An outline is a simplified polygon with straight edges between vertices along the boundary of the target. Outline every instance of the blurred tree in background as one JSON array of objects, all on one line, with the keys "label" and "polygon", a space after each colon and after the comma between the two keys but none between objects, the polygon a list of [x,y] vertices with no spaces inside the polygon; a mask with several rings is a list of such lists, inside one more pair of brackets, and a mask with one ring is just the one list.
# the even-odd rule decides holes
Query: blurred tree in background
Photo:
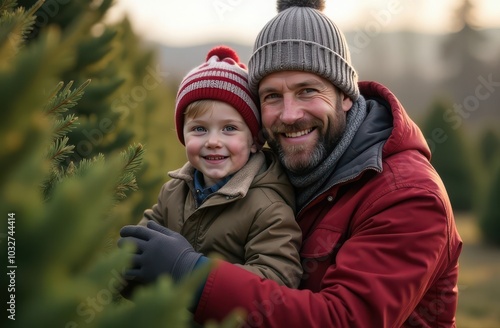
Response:
[{"label": "blurred tree in background", "polygon": [[[478,3],[470,0],[457,1],[457,9],[454,15],[457,31],[447,36],[441,47],[442,64],[447,75],[443,82],[441,92],[452,96],[454,103],[447,103],[444,112],[435,117],[437,125],[441,115],[441,126],[449,138],[457,131],[464,147],[465,157],[461,154],[452,155],[450,147],[454,147],[455,142],[450,143],[446,140],[442,145],[437,145],[438,151],[433,153],[433,162],[445,181],[454,209],[460,211],[470,211],[478,219],[479,227],[486,240],[499,245],[500,227],[499,197],[496,176],[498,154],[500,150],[500,140],[498,134],[498,127],[493,123],[498,117],[498,91],[485,87],[484,81],[498,78],[497,74],[499,70],[498,49],[488,33],[477,28],[481,23],[477,16]],[[478,94],[478,88],[484,87],[485,94]],[[468,126],[468,130],[464,132],[462,126]],[[490,124],[494,126],[490,129],[484,128]],[[477,132],[473,133],[474,121]],[[474,135],[479,135],[479,140],[473,138]],[[480,121],[486,117],[486,123]],[[431,130],[427,130],[427,138]],[[447,154],[438,154],[443,151]]]},{"label": "blurred tree in background", "polygon": [[479,151],[480,160],[484,167],[488,172],[488,173],[492,173],[494,167],[495,161],[500,155],[500,136],[498,135],[498,131],[494,128],[488,128],[481,134],[478,147]]},{"label": "blurred tree in background", "polygon": [[489,128],[485,128],[479,136],[479,140],[477,142],[477,149],[478,161],[480,164],[478,167],[478,180],[480,191],[479,203],[480,208],[484,208],[486,198],[491,188],[492,179],[494,176],[497,163],[500,157],[500,136],[494,126]]},{"label": "blurred tree in background", "polygon": [[[1,320],[1,327],[148,327],[153,326],[188,327],[191,316],[187,310],[201,277],[195,275],[176,286],[166,276],[153,285],[137,289],[130,302],[119,297],[118,291],[127,285],[120,274],[130,261],[128,254],[114,247],[120,226],[139,219],[132,216],[135,201],[127,195],[137,187],[136,178],[142,160],[156,169],[164,164],[157,153],[148,158],[135,135],[159,148],[152,136],[158,127],[150,128],[146,120],[163,118],[158,104],[165,99],[149,93],[126,113],[118,111],[120,92],[133,96],[137,86],[161,93],[159,82],[155,80],[151,54],[142,51],[126,22],[121,23],[119,32],[109,33],[100,21],[112,2],[60,1],[38,2],[25,8],[12,0],[1,0],[0,5],[0,101],[3,107],[0,133],[2,144],[0,151],[0,212],[5,217],[0,233],[2,259],[7,271],[1,275],[2,303],[7,307]],[[59,17],[64,24],[54,24],[37,19],[35,15],[45,12],[52,18]],[[76,5],[71,12],[64,11],[62,3]],[[163,138],[158,138],[163,148],[167,146]],[[152,174],[147,181],[160,180]],[[97,29],[103,32],[92,38]],[[123,44],[133,48],[129,53]],[[234,320],[226,323],[228,327],[233,325]]]},{"label": "blurred tree in background", "polygon": [[477,187],[474,174],[472,154],[466,141],[464,132],[462,126],[454,126],[446,119],[451,112],[452,104],[444,99],[437,99],[432,106],[428,116],[421,126],[423,133],[427,140],[432,153],[431,163],[440,175],[447,189],[454,210],[461,211],[470,211],[474,210]]},{"label": "blurred tree in background", "polygon": [[479,213],[479,227],[482,234],[487,242],[500,247],[500,137],[496,129],[490,128],[484,131],[481,135],[478,144],[479,156],[482,166],[480,170],[481,184],[481,195]]},{"label": "blurred tree in background", "polygon": [[497,156],[496,160],[494,163],[494,168],[489,176],[490,178],[487,189],[484,205],[481,209],[479,217],[479,226],[483,236],[486,241],[487,242],[500,247],[500,156]]}]

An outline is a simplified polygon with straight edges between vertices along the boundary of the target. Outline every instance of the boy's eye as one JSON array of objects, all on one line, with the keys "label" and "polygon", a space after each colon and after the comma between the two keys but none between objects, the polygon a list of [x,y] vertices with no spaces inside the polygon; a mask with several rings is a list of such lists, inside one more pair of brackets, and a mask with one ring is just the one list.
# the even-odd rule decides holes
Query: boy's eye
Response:
[{"label": "boy's eye", "polygon": [[193,131],[198,132],[204,132],[207,130],[203,127],[201,126],[197,126],[193,128]]},{"label": "boy's eye", "polygon": [[229,125],[224,127],[224,131],[236,131],[237,129],[235,126]]}]

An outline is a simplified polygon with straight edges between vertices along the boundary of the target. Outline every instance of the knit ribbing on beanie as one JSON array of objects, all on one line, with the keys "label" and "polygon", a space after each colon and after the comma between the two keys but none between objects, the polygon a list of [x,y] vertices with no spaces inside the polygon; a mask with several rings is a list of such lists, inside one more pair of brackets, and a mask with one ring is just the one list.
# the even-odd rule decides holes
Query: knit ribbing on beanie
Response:
[{"label": "knit ribbing on beanie", "polygon": [[367,110],[365,98],[360,95],[356,102],[354,102],[352,107],[348,112],[346,120],[346,130],[334,150],[315,168],[308,170],[306,174],[295,173],[287,170],[287,174],[292,184],[296,189],[297,209],[301,209],[315,197],[325,189],[331,187],[323,185],[328,181],[335,170],[336,165],[351,143],[356,133],[367,115]]},{"label": "knit ribbing on beanie", "polygon": [[194,74],[184,81],[184,87],[180,89],[177,97],[178,101],[177,105],[183,100],[186,94],[202,88],[208,88],[219,89],[234,93],[238,97],[246,103],[246,105],[250,107],[257,120],[260,121],[260,114],[253,99],[244,86],[245,80],[233,72],[221,69],[216,70],[212,69],[207,72],[201,71]]},{"label": "knit ribbing on beanie", "polygon": [[[235,70],[222,68],[230,65],[224,64],[217,64],[223,67],[217,67],[214,65],[196,69],[190,72],[183,81],[180,87],[177,95],[175,119],[178,137],[181,142],[184,143],[182,129],[184,118],[184,109],[191,103],[198,100],[207,99],[223,101],[234,107],[242,116],[249,127],[253,137],[257,138],[260,128],[260,112],[254,99],[247,86],[246,77],[241,75]],[[247,107],[251,110],[246,110]]]},{"label": "knit ribbing on beanie", "polygon": [[280,71],[302,71],[314,73],[328,80],[355,101],[359,95],[359,90],[357,84],[357,73],[351,65],[350,55],[347,43],[343,34],[333,22],[321,12],[314,9],[303,7],[292,7],[281,12],[265,25],[255,41],[254,50],[249,62],[249,88],[257,95],[259,82],[269,74]]}]

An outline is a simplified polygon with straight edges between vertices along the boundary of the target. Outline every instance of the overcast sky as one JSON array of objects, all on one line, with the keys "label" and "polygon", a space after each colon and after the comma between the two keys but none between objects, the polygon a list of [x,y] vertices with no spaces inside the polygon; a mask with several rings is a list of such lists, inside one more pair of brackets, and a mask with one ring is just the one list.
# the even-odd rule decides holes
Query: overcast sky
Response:
[{"label": "overcast sky", "polygon": [[[275,0],[117,0],[110,13],[109,20],[113,21],[127,15],[131,21],[135,31],[145,38],[175,46],[183,46],[215,41],[232,41],[251,45],[255,37],[268,20],[276,15]],[[326,0],[325,13],[343,30],[378,30],[391,31],[405,29],[434,33],[446,33],[453,30],[453,15],[462,0],[373,0],[369,1],[353,0]],[[500,0],[473,0],[475,7],[474,16],[479,27],[500,27]]]}]

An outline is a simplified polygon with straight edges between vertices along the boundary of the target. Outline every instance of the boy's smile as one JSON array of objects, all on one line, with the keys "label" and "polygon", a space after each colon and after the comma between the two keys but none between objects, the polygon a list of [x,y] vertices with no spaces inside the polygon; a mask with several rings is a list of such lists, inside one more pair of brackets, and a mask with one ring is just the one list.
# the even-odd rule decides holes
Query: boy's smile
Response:
[{"label": "boy's smile", "polygon": [[187,155],[188,159],[193,166],[203,174],[205,186],[210,186],[227,176],[233,174],[242,168],[247,162],[251,153],[255,153],[257,148],[253,141],[250,130],[242,117],[235,108],[226,103],[218,101],[213,101],[213,106],[195,117],[186,117],[183,131]]}]

